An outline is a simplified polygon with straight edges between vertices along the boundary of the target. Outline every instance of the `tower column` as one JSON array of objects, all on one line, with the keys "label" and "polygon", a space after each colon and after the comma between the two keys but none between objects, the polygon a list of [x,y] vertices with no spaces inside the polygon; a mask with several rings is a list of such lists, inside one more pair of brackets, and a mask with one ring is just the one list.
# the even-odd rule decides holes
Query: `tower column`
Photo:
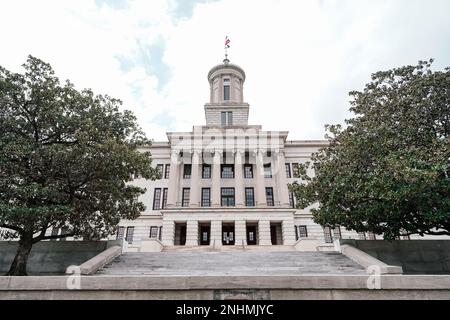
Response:
[{"label": "tower column", "polygon": [[179,156],[178,152],[173,151],[171,157],[170,170],[168,187],[167,206],[168,208],[172,208],[176,206],[176,203],[178,198],[178,194],[180,163]]},{"label": "tower column", "polygon": [[283,245],[294,245],[296,241],[295,234],[294,218],[290,219],[287,219],[282,221],[282,231]]},{"label": "tower column", "polygon": [[200,186],[199,182],[200,176],[199,151],[195,150],[192,155],[192,165],[190,191],[190,201],[189,206],[192,207],[198,207],[200,204],[200,193],[199,186]]},{"label": "tower column", "polygon": [[244,220],[236,220],[235,223],[235,245],[239,246],[240,245],[247,245],[246,236],[246,221]]},{"label": "tower column", "polygon": [[259,245],[270,245],[272,244],[271,239],[270,225],[270,221],[266,220],[259,220],[258,226],[259,236]]},{"label": "tower column", "polygon": [[172,246],[174,245],[175,233],[175,222],[171,220],[164,220],[163,222],[162,231],[162,235],[161,240],[164,246]]},{"label": "tower column", "polygon": [[212,221],[211,222],[211,233],[210,238],[211,240],[210,245],[217,247],[221,246],[222,244],[222,221],[218,220],[214,220]]},{"label": "tower column", "polygon": [[263,207],[267,206],[265,190],[265,183],[264,170],[263,155],[262,151],[258,150],[256,156],[256,169],[254,173],[255,177],[256,187],[256,205],[259,207]]},{"label": "tower column", "polygon": [[234,164],[235,170],[235,192],[236,206],[239,207],[243,207],[245,206],[244,197],[244,178],[243,171],[242,156],[243,154],[241,150],[237,150],[235,153],[235,166]]},{"label": "tower column", "polygon": [[220,192],[221,192],[220,187],[221,178],[220,167],[220,162],[221,153],[217,151],[215,151],[213,161],[213,168],[212,177],[212,196],[211,194],[212,202],[212,207],[220,207],[221,205],[221,200],[220,202],[221,197]]},{"label": "tower column", "polygon": [[290,203],[289,202],[289,193],[287,180],[285,166],[285,158],[284,153],[285,152],[281,151],[277,153],[276,162],[276,171],[278,191],[279,192],[278,197],[279,197],[280,205],[283,207],[289,207]]},{"label": "tower column", "polygon": [[198,233],[199,235],[198,228],[198,221],[194,220],[188,220],[186,224],[186,246],[197,246],[198,244]]}]

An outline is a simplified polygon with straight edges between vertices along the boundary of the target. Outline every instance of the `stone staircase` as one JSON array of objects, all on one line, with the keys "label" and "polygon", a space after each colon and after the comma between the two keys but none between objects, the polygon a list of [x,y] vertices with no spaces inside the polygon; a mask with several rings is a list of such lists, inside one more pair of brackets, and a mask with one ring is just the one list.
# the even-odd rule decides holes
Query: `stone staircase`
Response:
[{"label": "stone staircase", "polygon": [[269,252],[292,251],[296,251],[294,246],[281,245],[259,246],[251,246],[245,245],[247,246],[237,245],[233,245],[229,246],[221,246],[217,247],[209,246],[167,246],[163,248],[162,252],[237,252],[235,251],[242,252],[247,252],[252,251],[250,252],[259,251]]},{"label": "stone staircase", "polygon": [[101,275],[141,275],[164,276],[222,276],[226,275],[235,276],[267,276],[271,275],[290,276],[310,274],[365,274],[364,268],[338,252],[297,252],[293,251],[277,252],[262,252],[254,251],[244,252],[240,251],[218,252],[200,252],[196,251],[184,252],[174,252],[144,253],[125,253],[97,272]]}]

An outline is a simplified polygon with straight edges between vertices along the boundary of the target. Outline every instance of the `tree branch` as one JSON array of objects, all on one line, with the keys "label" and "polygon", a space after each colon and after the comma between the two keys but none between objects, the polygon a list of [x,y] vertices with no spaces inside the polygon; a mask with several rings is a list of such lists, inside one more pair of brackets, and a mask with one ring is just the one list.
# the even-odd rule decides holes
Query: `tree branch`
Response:
[{"label": "tree branch", "polygon": [[22,228],[18,227],[5,224],[1,224],[0,227],[10,229],[20,233],[22,233],[25,231]]},{"label": "tree branch", "polygon": [[35,243],[44,240],[50,240],[63,238],[70,237],[75,235],[75,233],[68,233],[70,234],[58,235],[53,235],[41,237],[40,236],[33,239],[33,243]]}]

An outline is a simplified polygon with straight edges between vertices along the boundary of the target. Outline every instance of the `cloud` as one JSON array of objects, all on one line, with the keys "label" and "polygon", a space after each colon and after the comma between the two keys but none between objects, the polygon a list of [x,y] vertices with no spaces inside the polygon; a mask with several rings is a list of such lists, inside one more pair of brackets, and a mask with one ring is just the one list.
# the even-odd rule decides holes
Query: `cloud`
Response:
[{"label": "cloud", "polygon": [[436,59],[435,68],[450,66],[450,21],[446,15],[450,10],[450,2],[443,0],[424,1],[416,0],[379,1],[359,0],[322,1],[236,0],[207,1],[157,0],[124,0],[38,1],[13,0],[0,2],[0,26],[2,41],[0,65],[17,72],[29,53],[51,63],[60,79],[69,79],[80,88],[89,87],[98,93],[104,93],[122,99],[126,108],[134,111],[148,136],[157,140],[166,140],[165,131],[191,130],[193,125],[204,124],[204,104],[209,100],[209,87],[206,77],[208,70],[223,59],[223,40],[226,34],[231,38],[230,60],[246,70],[247,78],[244,89],[244,98],[250,105],[250,124],[262,124],[265,130],[290,130],[289,139],[323,139],[325,123],[341,123],[349,116],[348,91],[363,88],[373,72],[407,64],[432,57]]}]

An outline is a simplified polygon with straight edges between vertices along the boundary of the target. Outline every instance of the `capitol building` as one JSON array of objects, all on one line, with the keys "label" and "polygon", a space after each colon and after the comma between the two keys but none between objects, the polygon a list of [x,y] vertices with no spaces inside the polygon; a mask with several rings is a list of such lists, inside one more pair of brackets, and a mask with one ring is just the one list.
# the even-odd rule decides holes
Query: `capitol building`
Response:
[{"label": "capitol building", "polygon": [[298,179],[297,164],[309,161],[312,154],[328,144],[326,140],[288,140],[288,131],[264,131],[261,125],[249,124],[250,105],[244,101],[244,85],[246,78],[245,71],[225,58],[222,64],[212,67],[207,76],[210,87],[210,100],[205,105],[205,126],[193,126],[192,132],[167,132],[168,142],[155,142],[149,147],[153,160],[161,175],[160,179],[153,181],[137,178],[132,183],[147,190],[141,198],[147,209],[136,221],[121,221],[116,237],[128,243],[128,250],[141,251],[148,240],[158,240],[164,247],[239,246],[292,246],[300,241],[305,250],[312,249],[332,243],[336,238],[375,239],[373,234],[359,234],[339,228],[332,229],[315,224],[309,209],[297,210],[293,193],[289,191],[288,185]]}]

